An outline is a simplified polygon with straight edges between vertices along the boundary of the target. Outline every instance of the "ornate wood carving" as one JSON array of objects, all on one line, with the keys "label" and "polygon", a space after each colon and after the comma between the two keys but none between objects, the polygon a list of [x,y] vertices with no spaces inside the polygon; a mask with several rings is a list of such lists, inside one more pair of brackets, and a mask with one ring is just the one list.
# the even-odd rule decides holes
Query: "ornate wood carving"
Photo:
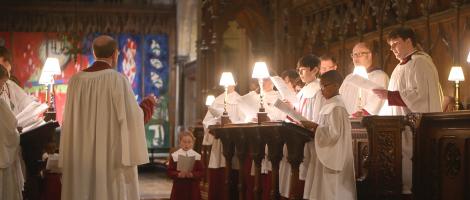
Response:
[{"label": "ornate wood carving", "polygon": [[450,177],[454,177],[458,175],[460,171],[461,165],[461,160],[462,160],[460,151],[456,143],[454,142],[450,142],[446,144],[444,152],[445,163],[445,167],[446,175]]}]

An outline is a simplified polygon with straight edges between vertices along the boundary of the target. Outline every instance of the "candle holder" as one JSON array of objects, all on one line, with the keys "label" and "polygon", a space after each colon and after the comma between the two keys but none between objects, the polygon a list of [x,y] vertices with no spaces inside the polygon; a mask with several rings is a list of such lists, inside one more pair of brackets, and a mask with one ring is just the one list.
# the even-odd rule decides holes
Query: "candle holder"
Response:
[{"label": "candle holder", "polygon": [[258,81],[260,89],[260,106],[259,110],[257,114],[258,124],[261,124],[262,122],[269,121],[269,117],[265,111],[263,99],[264,95],[263,83],[263,79],[268,78],[270,77],[269,72],[267,68],[267,66],[265,62],[256,62],[253,69],[252,78],[254,78],[258,79]]},{"label": "candle holder", "polygon": [[235,86],[235,82],[231,72],[223,72],[220,80],[219,85],[223,86],[224,88],[224,109],[223,113],[221,117],[221,125],[223,126],[227,124],[231,123],[227,110],[227,106],[228,88],[230,86]]},{"label": "candle holder", "polygon": [[453,66],[450,71],[448,79],[449,81],[453,81],[455,83],[454,85],[455,91],[454,89],[455,106],[454,104],[455,110],[460,110],[459,101],[459,82],[465,80],[462,68],[459,66]]}]

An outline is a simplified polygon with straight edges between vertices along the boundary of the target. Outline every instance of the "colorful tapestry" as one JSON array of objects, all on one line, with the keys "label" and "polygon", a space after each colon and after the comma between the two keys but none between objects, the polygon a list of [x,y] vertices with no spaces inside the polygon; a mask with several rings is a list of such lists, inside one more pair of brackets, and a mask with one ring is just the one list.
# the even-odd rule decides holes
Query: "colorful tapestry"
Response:
[{"label": "colorful tapestry", "polygon": [[153,94],[157,97],[158,103],[151,121],[146,125],[147,143],[149,147],[170,147],[169,132],[168,102],[169,100],[168,94],[169,68],[169,58],[168,37],[165,35],[148,35],[144,37],[144,57],[146,58],[144,64],[144,91],[145,95]]},{"label": "colorful tapestry", "polygon": [[119,56],[117,66],[117,70],[126,76],[130,83],[138,101],[141,101],[142,97],[142,84],[141,80],[142,74],[142,58],[141,37],[134,35],[119,35],[117,40],[119,48]]}]

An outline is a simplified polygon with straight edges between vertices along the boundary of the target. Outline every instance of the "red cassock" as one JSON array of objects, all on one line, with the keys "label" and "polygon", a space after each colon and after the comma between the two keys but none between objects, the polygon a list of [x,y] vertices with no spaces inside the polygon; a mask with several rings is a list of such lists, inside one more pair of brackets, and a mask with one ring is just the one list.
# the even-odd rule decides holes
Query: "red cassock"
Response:
[{"label": "red cassock", "polygon": [[177,163],[178,162],[174,162],[172,157],[170,155],[170,160],[168,168],[168,176],[173,179],[173,185],[170,200],[200,200],[201,198],[199,183],[204,174],[204,168],[203,164],[200,160],[196,160],[192,172],[194,178],[178,178]]}]

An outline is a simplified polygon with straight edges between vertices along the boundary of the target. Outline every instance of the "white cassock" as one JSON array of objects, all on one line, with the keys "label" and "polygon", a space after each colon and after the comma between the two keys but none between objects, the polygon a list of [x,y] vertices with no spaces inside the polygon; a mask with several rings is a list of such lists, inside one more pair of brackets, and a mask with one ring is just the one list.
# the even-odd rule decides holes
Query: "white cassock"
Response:
[{"label": "white cassock", "polygon": [[15,117],[10,109],[9,105],[4,101],[0,99],[0,117],[1,115],[0,124],[0,199],[11,200],[22,200],[22,192],[24,180],[21,167],[20,146],[20,139],[19,134],[17,130],[17,121]]},{"label": "white cassock", "polygon": [[[211,150],[209,161],[208,168],[218,168],[225,167],[225,159],[222,153],[222,143],[219,139],[215,139],[213,135],[209,133],[208,128],[210,125],[214,125],[220,122],[220,116],[215,117],[209,110],[203,120],[203,124],[205,132],[203,141],[203,145],[212,145]],[[226,106],[227,112],[232,123],[238,123],[243,122],[244,116],[237,106],[240,96],[237,92],[233,91],[227,95],[227,104]],[[210,107],[216,110],[223,110],[224,106],[224,100],[225,94],[223,93],[216,97],[213,103]],[[235,155],[232,159],[232,169],[238,169],[239,165],[238,160]]]},{"label": "white cassock", "polygon": [[80,72],[74,75],[69,81],[61,136],[59,165],[62,169],[62,199],[73,200],[100,200],[104,199],[123,200],[134,200],[139,199],[139,186],[137,170],[137,166],[149,162],[148,157],[143,118],[143,111],[136,102],[134,94],[128,81],[123,75],[112,69],[107,69],[95,72]]},{"label": "white cassock", "polygon": [[310,157],[304,192],[304,198],[314,200],[352,200],[356,199],[356,193],[354,169],[354,161],[352,145],[351,124],[341,96],[337,95],[327,100],[321,109],[319,115],[319,125],[315,132],[314,147],[313,153]]},{"label": "white cassock", "polygon": [[[396,106],[389,106],[387,101],[380,112],[380,115],[388,115],[403,116],[413,112],[421,113],[434,112],[442,112],[442,91],[439,82],[439,78],[437,70],[430,56],[424,52],[418,51],[413,53],[410,60],[404,64],[398,64],[392,73],[388,89],[390,91],[398,91],[402,100],[406,105],[406,107]],[[409,127],[405,127],[405,131],[402,132],[402,151],[403,157],[402,164],[403,168],[402,172],[403,184],[403,193],[407,194],[411,194],[412,178],[412,163],[411,159],[412,155],[412,146],[413,142],[411,129]]]},{"label": "white cassock", "polygon": [[[358,111],[358,108],[360,104],[359,99],[359,88],[352,84],[350,81],[352,74],[349,74],[344,80],[339,90],[339,92],[343,98],[345,106],[347,110],[350,115]],[[381,99],[370,90],[361,89],[362,95],[361,100],[362,108],[372,115],[377,115],[384,103],[384,100]],[[373,82],[386,89],[389,81],[388,75],[384,71],[380,70],[375,70],[368,73],[368,79]]]},{"label": "white cassock", "polygon": [[[322,103],[321,98],[317,98],[317,93],[320,89],[319,79],[318,79],[304,86],[301,91],[297,94],[298,102],[294,104],[295,109],[299,111],[304,117],[315,122],[316,116],[319,110],[318,108]],[[279,170],[279,189],[281,196],[285,197],[289,197],[290,187],[291,170],[291,166],[287,158],[288,154],[286,145],[284,145],[283,152],[283,157],[280,163]],[[304,151],[304,159],[300,166],[299,173],[299,180],[305,180],[306,175],[308,167],[308,161],[310,157],[308,147],[309,142],[305,144]]]}]

